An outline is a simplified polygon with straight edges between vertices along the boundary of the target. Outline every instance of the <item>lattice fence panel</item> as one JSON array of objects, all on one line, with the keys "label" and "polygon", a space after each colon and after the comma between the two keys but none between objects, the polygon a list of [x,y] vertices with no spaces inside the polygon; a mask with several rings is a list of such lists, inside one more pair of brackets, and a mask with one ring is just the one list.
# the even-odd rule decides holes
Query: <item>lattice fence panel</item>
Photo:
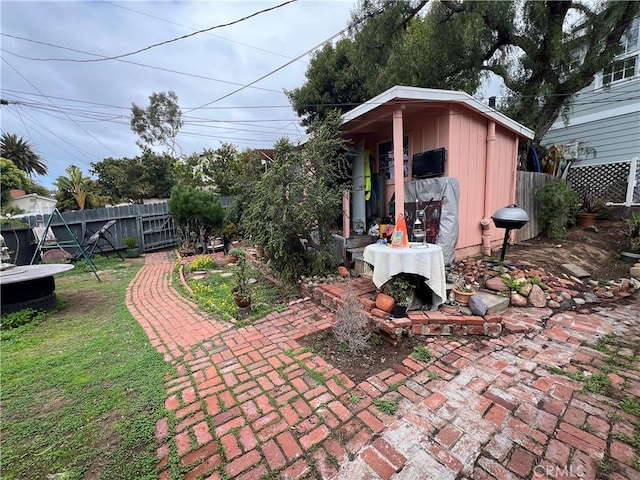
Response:
[{"label": "lattice fence panel", "polygon": [[568,173],[567,179],[579,196],[589,193],[594,193],[603,197],[607,202],[618,203],[624,203],[626,200],[627,186],[630,170],[630,162],[614,163],[571,167]]}]

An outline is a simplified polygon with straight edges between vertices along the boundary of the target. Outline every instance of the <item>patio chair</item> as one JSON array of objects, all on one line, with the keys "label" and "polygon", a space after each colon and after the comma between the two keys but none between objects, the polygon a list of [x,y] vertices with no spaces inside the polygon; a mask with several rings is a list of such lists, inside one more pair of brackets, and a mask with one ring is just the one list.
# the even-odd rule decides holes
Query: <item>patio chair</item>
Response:
[{"label": "patio chair", "polygon": [[114,219],[107,222],[99,229],[95,232],[87,228],[83,241],[71,260],[77,261],[84,257],[82,250],[89,256],[93,256],[96,248],[105,256],[109,256],[107,254],[100,245],[101,241],[106,243],[111,246],[112,250],[116,252],[120,259],[124,261],[123,257],[111,242],[107,236],[112,234],[108,230],[118,221]]}]

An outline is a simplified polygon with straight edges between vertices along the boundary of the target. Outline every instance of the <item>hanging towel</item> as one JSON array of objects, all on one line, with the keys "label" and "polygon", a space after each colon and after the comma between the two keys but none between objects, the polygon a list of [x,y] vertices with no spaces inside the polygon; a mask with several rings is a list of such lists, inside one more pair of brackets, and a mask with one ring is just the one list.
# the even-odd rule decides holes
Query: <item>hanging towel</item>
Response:
[{"label": "hanging towel", "polygon": [[366,149],[364,153],[364,173],[365,195],[365,200],[368,201],[371,195],[371,169],[370,154],[370,150]]}]

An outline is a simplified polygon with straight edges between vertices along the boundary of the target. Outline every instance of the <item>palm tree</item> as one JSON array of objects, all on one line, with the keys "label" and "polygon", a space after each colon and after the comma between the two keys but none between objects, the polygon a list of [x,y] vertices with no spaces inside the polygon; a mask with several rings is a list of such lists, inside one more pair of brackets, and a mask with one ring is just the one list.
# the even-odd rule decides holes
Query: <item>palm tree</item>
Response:
[{"label": "palm tree", "polygon": [[31,176],[34,172],[41,175],[47,175],[47,170],[46,165],[40,156],[35,151],[33,146],[27,141],[15,134],[3,133],[1,140],[1,156],[12,161],[19,169]]},{"label": "palm tree", "polygon": [[54,184],[59,190],[68,192],[73,196],[80,210],[84,210],[86,201],[88,185],[90,178],[88,177],[84,177],[82,171],[77,166],[71,165],[65,169],[68,176],[59,176],[54,183]]}]

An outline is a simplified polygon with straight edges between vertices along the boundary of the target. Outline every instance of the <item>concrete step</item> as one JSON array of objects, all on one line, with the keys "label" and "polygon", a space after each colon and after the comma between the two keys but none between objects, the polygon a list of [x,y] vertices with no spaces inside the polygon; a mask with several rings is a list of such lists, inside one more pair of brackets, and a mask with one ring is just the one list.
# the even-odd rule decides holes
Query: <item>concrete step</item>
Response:
[{"label": "concrete step", "polygon": [[[488,308],[488,313],[497,314],[501,314],[506,311],[509,306],[510,302],[510,297],[506,296],[500,296],[486,291],[480,290],[475,295],[484,302],[484,303]],[[466,307],[461,307],[461,312],[465,314],[471,314],[470,310]]]}]

